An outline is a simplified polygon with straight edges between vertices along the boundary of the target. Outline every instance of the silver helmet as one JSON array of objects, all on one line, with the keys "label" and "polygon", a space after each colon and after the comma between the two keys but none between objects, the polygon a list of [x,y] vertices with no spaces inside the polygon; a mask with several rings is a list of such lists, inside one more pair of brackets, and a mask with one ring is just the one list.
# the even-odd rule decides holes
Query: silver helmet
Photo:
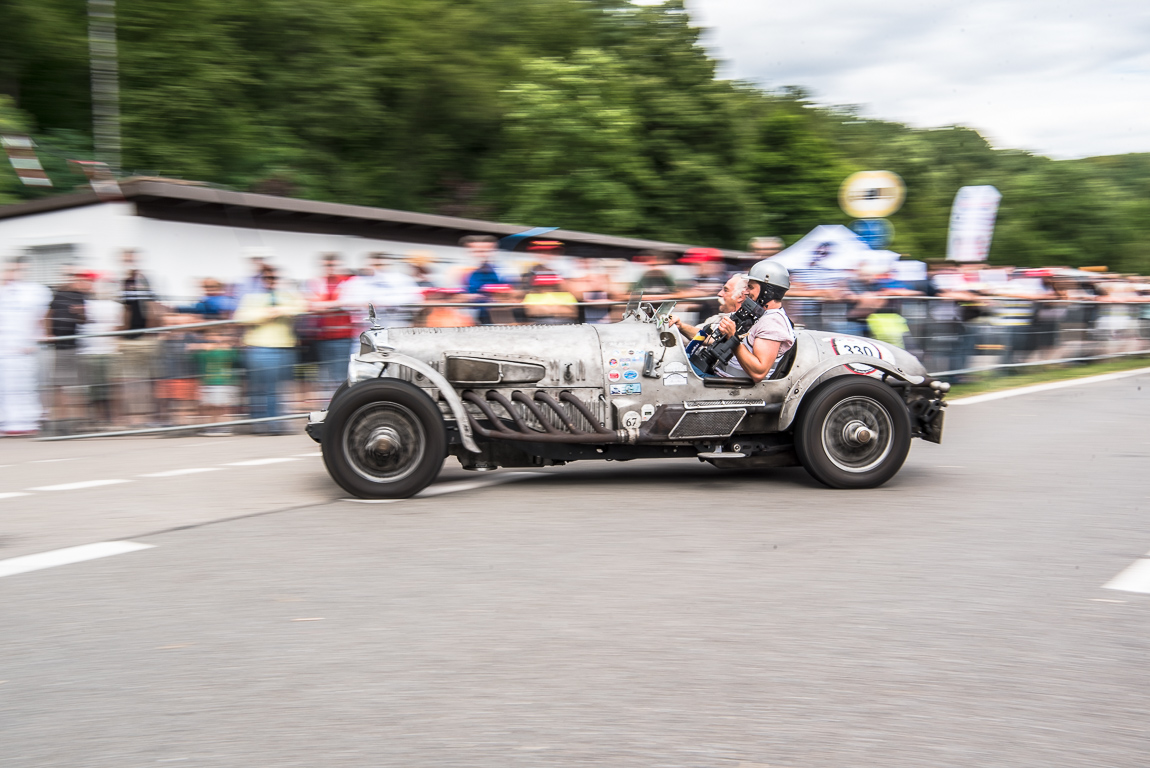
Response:
[{"label": "silver helmet", "polygon": [[768,285],[779,287],[785,291],[790,289],[790,279],[789,272],[786,267],[774,260],[769,258],[757,262],[751,267],[748,273],[748,279]]}]

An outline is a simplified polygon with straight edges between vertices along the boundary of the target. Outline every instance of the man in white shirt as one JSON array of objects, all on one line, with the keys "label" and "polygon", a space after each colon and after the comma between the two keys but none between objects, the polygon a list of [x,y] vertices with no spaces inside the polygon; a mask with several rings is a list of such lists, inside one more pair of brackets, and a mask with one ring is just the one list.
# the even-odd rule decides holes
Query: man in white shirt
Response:
[{"label": "man in white shirt", "polygon": [[19,257],[6,264],[0,274],[0,433],[7,435],[31,434],[37,431],[43,414],[38,391],[38,340],[46,335],[45,320],[52,294],[48,287],[24,280],[25,257]]},{"label": "man in white shirt", "polygon": [[[385,327],[405,327],[410,325],[423,300],[422,290],[412,276],[388,264],[388,254],[375,252],[368,255],[367,268],[364,273],[345,282],[340,286],[339,299],[341,305],[353,313],[352,322],[361,325],[361,330],[365,330],[371,326],[366,320],[368,303],[374,306],[379,323]],[[358,334],[352,339],[352,352],[358,350]]]}]

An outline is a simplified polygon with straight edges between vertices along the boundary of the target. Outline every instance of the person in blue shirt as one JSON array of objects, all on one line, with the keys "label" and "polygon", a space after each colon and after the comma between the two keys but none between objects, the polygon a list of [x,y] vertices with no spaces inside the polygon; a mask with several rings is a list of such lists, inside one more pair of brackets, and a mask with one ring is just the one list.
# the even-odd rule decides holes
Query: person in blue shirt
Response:
[{"label": "person in blue shirt", "polygon": [[[472,295],[474,301],[485,301],[491,292],[488,287],[504,285],[507,281],[499,274],[492,261],[498,243],[494,237],[483,235],[473,235],[462,238],[461,244],[468,249],[478,263],[466,280],[465,292]],[[488,310],[480,308],[478,320],[482,324],[491,324],[492,320]]]},{"label": "person in blue shirt", "polygon": [[194,304],[178,308],[178,313],[199,315],[208,320],[228,319],[235,310],[237,303],[235,299],[225,294],[223,286],[218,280],[208,278],[203,281],[202,285],[204,296]]}]

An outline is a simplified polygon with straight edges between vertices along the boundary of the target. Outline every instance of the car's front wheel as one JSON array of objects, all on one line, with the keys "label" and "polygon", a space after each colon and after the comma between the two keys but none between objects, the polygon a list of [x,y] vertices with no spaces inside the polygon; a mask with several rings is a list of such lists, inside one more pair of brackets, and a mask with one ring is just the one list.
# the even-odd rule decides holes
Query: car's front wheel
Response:
[{"label": "car's front wheel", "polygon": [[868,377],[851,376],[834,379],[807,396],[798,418],[795,433],[796,452],[801,463],[813,477],[830,487],[845,489],[872,488],[884,484],[899,471],[909,451],[911,436],[910,417],[905,403],[889,386]]},{"label": "car's front wheel", "polygon": [[346,491],[363,498],[404,498],[412,496],[429,485],[439,473],[446,455],[447,437],[442,417],[435,403],[417,387],[402,381],[379,379],[359,383],[334,398],[325,420],[322,444],[323,458],[330,475]]}]

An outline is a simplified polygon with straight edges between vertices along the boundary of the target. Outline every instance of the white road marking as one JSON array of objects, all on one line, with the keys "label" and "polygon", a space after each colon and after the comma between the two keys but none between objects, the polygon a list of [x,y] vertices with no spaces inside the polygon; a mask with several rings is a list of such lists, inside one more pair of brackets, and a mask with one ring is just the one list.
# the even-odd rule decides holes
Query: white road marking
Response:
[{"label": "white road marking", "polygon": [[1150,373],[1150,368],[1143,368],[1134,370],[1035,385],[1006,390],[946,401],[951,405],[969,405],[1023,395],[1069,387],[1115,380]]},{"label": "white road marking", "polygon": [[1150,558],[1148,554],[1147,558],[1139,559],[1102,587],[1104,588],[1121,591],[1150,594]]},{"label": "white road marking", "polygon": [[224,466],[259,466],[287,462],[296,461],[296,457],[282,457],[278,458],[271,458],[257,459],[228,463]]},{"label": "white road marking", "polygon": [[[430,486],[412,497],[416,499],[433,497],[453,493],[473,490],[510,482],[536,477],[542,477],[546,473],[532,472],[510,472],[481,480],[444,483]],[[400,502],[407,499],[370,499],[344,498],[343,501],[371,504],[384,504]]]},{"label": "white road marking", "polygon": [[0,499],[3,499],[19,497],[30,495],[29,493],[25,492],[7,492],[3,493],[0,493]]},{"label": "white road marking", "polygon": [[7,576],[121,554],[151,548],[155,545],[127,541],[109,541],[67,548],[36,554],[0,560],[0,577]]},{"label": "white road marking", "polygon": [[301,458],[307,458],[322,457],[322,452],[315,452],[299,454],[295,455],[296,457]]},{"label": "white road marking", "polygon": [[222,467],[199,467],[197,468],[192,468],[178,469],[154,473],[140,475],[139,477],[156,478],[171,477],[195,474],[222,470]]},{"label": "white road marking", "polygon": [[75,490],[126,483],[130,482],[130,480],[118,479],[108,479],[106,480],[93,480],[38,487],[27,489],[31,491],[58,491]]}]

